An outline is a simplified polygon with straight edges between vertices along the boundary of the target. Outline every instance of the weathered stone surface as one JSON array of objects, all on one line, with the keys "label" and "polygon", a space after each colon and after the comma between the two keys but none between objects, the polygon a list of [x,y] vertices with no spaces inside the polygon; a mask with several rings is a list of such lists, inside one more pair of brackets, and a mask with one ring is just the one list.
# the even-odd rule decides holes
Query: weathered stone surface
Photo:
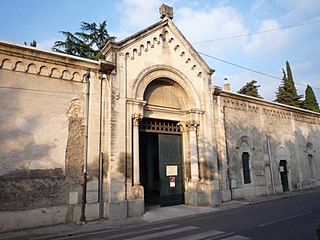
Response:
[{"label": "weathered stone surface", "polygon": [[[35,225],[64,221],[80,221],[81,204],[85,202],[87,221],[99,218],[100,191],[105,218],[116,219],[142,215],[144,211],[144,204],[143,169],[139,167],[141,153],[146,147],[139,143],[139,126],[141,119],[150,118],[178,123],[182,142],[183,189],[186,204],[215,206],[232,198],[245,198],[283,192],[280,170],[280,161],[286,161],[287,166],[289,191],[320,186],[320,114],[229,92],[211,86],[211,76],[214,72],[193,48],[172,21],[172,8],[163,5],[161,12],[163,20],[120,42],[109,42],[102,51],[105,56],[103,63],[8,43],[0,42],[0,79],[1,83],[0,98],[0,214],[6,214],[10,228]],[[15,222],[28,208],[39,220],[17,226]],[[168,134],[166,130],[158,126],[154,133]],[[50,215],[54,219],[56,213],[59,220],[48,220]],[[267,143],[270,142],[270,157]],[[101,167],[99,156],[103,156]]]},{"label": "weathered stone surface", "polygon": [[[219,96],[217,101],[220,105],[213,106],[223,110],[223,125],[219,125],[224,129],[227,145],[230,180],[231,178],[237,183],[234,192],[234,198],[244,198],[267,195],[272,193],[272,183],[270,166],[274,176],[275,192],[283,192],[282,183],[279,164],[281,160],[286,161],[287,165],[289,190],[297,190],[305,187],[309,187],[312,181],[310,171],[315,171],[315,166],[320,164],[316,159],[317,146],[314,145],[320,141],[317,137],[320,132],[320,118],[319,114],[295,108],[248,97],[237,94],[222,92]],[[248,183],[244,183],[242,156],[242,152],[247,152],[250,156],[249,160],[250,164],[249,168],[251,181]],[[268,148],[267,141],[270,141],[270,157],[271,162],[269,162]],[[307,150],[308,146],[312,146],[312,150],[307,154]],[[228,190],[228,185],[223,188]],[[319,183],[319,171],[318,173],[318,185]],[[225,181],[228,181],[226,174]],[[223,167],[228,168],[225,164]]]},{"label": "weathered stone surface", "polygon": [[1,203],[0,210],[4,211],[24,209],[29,209],[43,207],[47,207],[63,205],[67,205],[67,188],[65,184],[65,177],[43,177],[41,178],[26,178],[6,179],[2,178],[0,182],[0,189],[4,189],[4,191],[1,191],[0,198]]},{"label": "weathered stone surface", "polygon": [[128,205],[127,201],[121,201],[117,202],[109,202],[108,211],[108,218],[113,220],[117,220],[124,219],[128,217]]},{"label": "weathered stone surface", "polygon": [[51,207],[49,208],[40,208],[28,210],[20,211],[10,211],[0,212],[0,232],[5,231],[10,231],[22,229],[29,228],[36,226],[52,225],[54,224],[63,223],[66,221],[66,217],[68,212],[68,207]]},{"label": "weathered stone surface", "polygon": [[128,200],[128,217],[137,217],[142,216],[145,212],[145,203],[143,198],[138,199]]}]

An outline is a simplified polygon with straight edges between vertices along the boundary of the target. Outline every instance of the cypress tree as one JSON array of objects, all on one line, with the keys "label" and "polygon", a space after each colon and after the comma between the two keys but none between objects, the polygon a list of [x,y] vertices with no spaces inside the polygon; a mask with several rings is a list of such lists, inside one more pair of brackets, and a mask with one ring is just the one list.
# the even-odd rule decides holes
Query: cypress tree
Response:
[{"label": "cypress tree", "polygon": [[286,72],[283,68],[283,75],[282,82],[278,89],[276,93],[276,97],[275,101],[279,103],[290,105],[296,107],[301,107],[301,102],[300,100],[302,96],[298,95],[297,92],[294,82],[291,69],[288,61],[286,61]]},{"label": "cypress tree", "polygon": [[305,109],[317,112],[320,112],[318,103],[316,97],[312,88],[310,85],[307,85],[307,87],[305,91],[305,97],[304,106],[303,106]]},{"label": "cypress tree", "polygon": [[261,98],[263,98],[259,95],[258,91],[258,87],[259,89],[260,85],[256,85],[257,81],[255,80],[253,80],[249,82],[238,91],[239,94],[242,94],[254,97]]}]

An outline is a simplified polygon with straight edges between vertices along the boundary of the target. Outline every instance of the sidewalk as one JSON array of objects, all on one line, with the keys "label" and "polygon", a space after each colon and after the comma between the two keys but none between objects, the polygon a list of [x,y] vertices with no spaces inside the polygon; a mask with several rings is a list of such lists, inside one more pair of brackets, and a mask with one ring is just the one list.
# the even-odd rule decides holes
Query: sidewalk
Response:
[{"label": "sidewalk", "polygon": [[241,200],[234,200],[220,204],[221,205],[214,208],[210,207],[200,207],[184,205],[180,205],[160,208],[159,206],[150,207],[146,209],[146,213],[141,217],[115,221],[105,220],[90,222],[83,224],[77,224],[71,223],[40,227],[29,229],[10,232],[0,234],[0,239],[4,240],[15,239],[32,239],[36,240],[47,239],[53,239],[58,236],[74,236],[83,233],[107,231],[113,229],[117,229],[134,226],[141,224],[163,221],[170,219],[193,216],[196,215],[236,208],[248,205],[252,205],[270,201],[273,201],[281,199],[290,198],[312,193],[313,192],[320,191],[320,187],[301,191],[289,192],[280,194],[273,196],[274,195]]}]

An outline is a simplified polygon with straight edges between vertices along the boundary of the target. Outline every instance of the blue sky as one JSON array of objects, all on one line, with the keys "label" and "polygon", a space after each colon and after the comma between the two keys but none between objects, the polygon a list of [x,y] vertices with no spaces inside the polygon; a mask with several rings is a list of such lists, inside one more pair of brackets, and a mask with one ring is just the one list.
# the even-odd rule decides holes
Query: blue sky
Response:
[{"label": "blue sky", "polygon": [[[174,8],[174,22],[198,51],[235,64],[281,78],[286,59],[290,64],[299,94],[303,94],[307,84],[312,86],[320,103],[320,0],[223,0],[219,1],[201,0],[94,0],[87,1],[75,0],[2,0],[0,10],[0,40],[23,44],[34,40],[38,41],[38,48],[50,49],[56,40],[63,40],[60,30],[74,32],[79,31],[80,21],[99,23],[107,19],[107,28],[110,34],[120,40],[158,21],[159,17],[158,9],[163,2]],[[239,68],[214,59],[203,56],[208,65],[217,71],[213,74],[212,85],[222,86],[224,77],[228,77],[232,91],[238,91],[245,83],[254,79],[261,85],[259,94],[268,100],[275,100],[275,91],[282,81]],[[251,35],[246,34],[270,30],[271,29],[281,29],[276,31]],[[246,35],[242,37],[228,38],[236,35]],[[297,27],[287,28],[284,27],[305,24]],[[227,38],[223,40],[216,40],[221,38]]]}]

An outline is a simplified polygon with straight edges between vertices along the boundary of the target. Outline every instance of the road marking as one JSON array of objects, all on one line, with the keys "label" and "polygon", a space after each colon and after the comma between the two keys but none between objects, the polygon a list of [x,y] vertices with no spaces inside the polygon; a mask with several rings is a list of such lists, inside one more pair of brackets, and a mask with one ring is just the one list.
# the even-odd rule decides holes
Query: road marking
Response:
[{"label": "road marking", "polygon": [[197,229],[199,229],[199,227],[192,226],[188,226],[186,227],[185,227],[169,230],[162,232],[155,233],[131,238],[125,239],[128,240],[146,240],[154,238],[166,236],[178,233],[192,230]]},{"label": "road marking", "polygon": [[209,238],[210,240],[221,239],[221,238],[229,236],[234,234],[234,232],[228,232],[230,233],[226,233],[213,237]]},{"label": "road marking", "polygon": [[273,221],[268,222],[263,224],[258,225],[259,227],[263,227],[269,225],[281,222],[289,220],[303,216],[307,215],[313,212],[311,211],[301,214],[299,214],[284,218]]},{"label": "road marking", "polygon": [[210,231],[209,231],[197,234],[191,235],[176,239],[174,240],[197,240],[210,237],[222,234],[225,232],[214,230]]},{"label": "road marking", "polygon": [[[119,231],[123,231],[127,229],[115,229],[109,230],[111,229],[103,231],[98,231],[80,234],[75,233],[71,236],[65,236],[67,235],[62,236],[54,237],[55,240],[77,239],[78,238],[92,236],[104,233],[107,233]],[[179,226],[176,224],[172,224],[170,225],[169,225],[158,227],[151,228],[143,230],[138,230],[127,233],[125,233],[114,235],[103,239],[111,239],[120,237],[133,234],[136,233],[145,233],[153,231],[166,229]],[[48,239],[48,236],[42,236],[40,237],[32,238],[32,240]]]},{"label": "road marking", "polygon": [[223,240],[249,240],[250,238],[238,235],[234,235],[236,236],[232,236],[227,238],[220,239]]}]

